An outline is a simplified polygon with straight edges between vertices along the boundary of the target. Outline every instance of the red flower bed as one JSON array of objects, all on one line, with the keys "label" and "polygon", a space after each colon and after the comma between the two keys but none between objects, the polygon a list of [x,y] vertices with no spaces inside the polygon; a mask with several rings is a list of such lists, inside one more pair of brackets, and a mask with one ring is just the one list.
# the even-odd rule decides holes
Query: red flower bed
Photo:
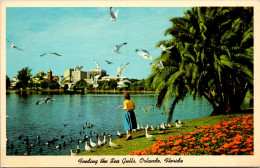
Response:
[{"label": "red flower bed", "polygon": [[253,118],[251,114],[247,116],[234,118],[222,122],[218,122],[216,125],[202,126],[192,132],[186,133],[180,135],[174,136],[168,136],[164,139],[156,138],[157,142],[150,147],[144,150],[132,152],[130,155],[254,155],[253,132]]}]

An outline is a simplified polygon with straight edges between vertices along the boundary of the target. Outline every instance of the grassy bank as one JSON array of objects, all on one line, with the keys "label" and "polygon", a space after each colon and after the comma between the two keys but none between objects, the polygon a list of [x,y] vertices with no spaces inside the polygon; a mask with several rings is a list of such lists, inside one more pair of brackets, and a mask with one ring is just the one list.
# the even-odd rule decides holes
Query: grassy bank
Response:
[{"label": "grassy bank", "polygon": [[[98,148],[92,150],[92,152],[82,152],[77,155],[127,155],[134,151],[140,151],[141,149],[145,149],[150,146],[156,142],[155,140],[150,140],[145,137],[145,133],[144,131],[140,131],[133,134],[133,139],[128,141],[125,141],[125,137],[112,141],[118,145],[118,147],[114,148],[110,147],[108,144],[102,147]],[[176,127],[172,127],[166,130],[165,134],[159,133],[159,131],[158,130],[152,131],[148,131],[149,134],[151,134],[156,138],[164,138],[169,135],[178,135],[185,132],[189,132],[193,130],[197,127],[199,126],[214,125],[221,121],[227,120],[229,118],[233,118],[235,117],[248,115],[248,113],[239,113],[241,114],[229,115],[225,115],[213,116],[195,119],[185,120],[185,125],[182,127],[178,129]]]}]

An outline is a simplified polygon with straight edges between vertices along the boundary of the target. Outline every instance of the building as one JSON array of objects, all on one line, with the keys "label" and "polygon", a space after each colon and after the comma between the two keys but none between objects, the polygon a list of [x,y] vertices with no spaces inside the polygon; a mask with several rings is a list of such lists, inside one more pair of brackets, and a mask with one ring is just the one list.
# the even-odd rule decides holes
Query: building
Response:
[{"label": "building", "polygon": [[64,84],[68,84],[72,83],[75,84],[76,82],[81,80],[82,79],[86,79],[87,77],[87,72],[83,71],[82,72],[83,66],[76,66],[75,68],[71,68],[66,70],[64,73],[64,80],[65,78]]},{"label": "building", "polygon": [[100,77],[107,76],[106,71],[101,69],[100,68],[98,63],[96,63],[98,62],[94,60],[95,64],[96,64],[96,68],[90,69],[88,72],[88,79],[93,79],[94,77],[95,76],[100,75]]},{"label": "building", "polygon": [[47,73],[47,79],[50,81],[59,81],[59,77],[58,76],[54,76],[52,75],[52,71],[49,69]]},{"label": "building", "polygon": [[52,71],[49,69],[47,73],[47,79],[50,81],[52,81]]}]

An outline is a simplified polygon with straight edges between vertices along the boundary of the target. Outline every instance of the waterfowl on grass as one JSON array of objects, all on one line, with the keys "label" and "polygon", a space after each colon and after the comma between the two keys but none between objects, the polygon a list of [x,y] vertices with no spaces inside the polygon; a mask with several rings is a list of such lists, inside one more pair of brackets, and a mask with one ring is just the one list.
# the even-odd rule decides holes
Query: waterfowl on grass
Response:
[{"label": "waterfowl on grass", "polygon": [[71,155],[72,156],[76,156],[76,153],[73,153],[72,149],[71,151],[70,149]]},{"label": "waterfowl on grass", "polygon": [[85,150],[87,151],[91,151],[91,147],[89,146],[87,140],[85,143]]},{"label": "waterfowl on grass", "polygon": [[104,144],[100,141],[100,137],[98,137],[98,142],[97,140],[98,146],[102,146]]},{"label": "waterfowl on grass", "polygon": [[175,123],[176,128],[180,129],[178,128],[182,127],[182,125],[177,123]]},{"label": "waterfowl on grass", "polygon": [[145,133],[146,138],[150,139],[153,138],[154,138],[153,135],[148,134],[147,132],[147,128],[145,128],[146,134]]},{"label": "waterfowl on grass", "polygon": [[97,144],[95,143],[90,139],[90,146],[93,147],[97,147]]},{"label": "waterfowl on grass", "polygon": [[112,142],[111,138],[110,136],[110,141],[109,146],[114,147],[118,146],[116,144]]},{"label": "waterfowl on grass", "polygon": [[104,146],[107,142],[106,137],[106,136],[105,134],[104,137],[102,144],[103,143]]},{"label": "waterfowl on grass", "polygon": [[117,135],[120,139],[121,138],[125,135],[123,134],[121,134],[117,129]]}]

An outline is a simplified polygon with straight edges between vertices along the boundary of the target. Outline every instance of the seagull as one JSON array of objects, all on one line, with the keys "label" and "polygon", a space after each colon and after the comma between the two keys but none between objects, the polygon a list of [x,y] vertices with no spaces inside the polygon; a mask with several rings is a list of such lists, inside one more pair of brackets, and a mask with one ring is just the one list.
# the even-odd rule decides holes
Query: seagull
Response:
[{"label": "seagull", "polygon": [[40,55],[40,57],[44,56],[48,54],[52,55],[61,56],[60,54],[53,52],[47,52],[49,53],[44,53]]},{"label": "seagull", "polygon": [[185,125],[185,123],[179,119],[178,119],[174,122],[178,122],[176,123]]},{"label": "seagull", "polygon": [[176,128],[180,129],[178,128],[182,127],[182,125],[177,123],[175,123]]},{"label": "seagull", "polygon": [[85,150],[87,151],[91,151],[91,148],[88,144],[86,140],[85,145]]},{"label": "seagull", "polygon": [[98,143],[97,141],[98,145],[98,146],[102,146],[103,144],[100,139],[100,137],[98,137]]},{"label": "seagull", "polygon": [[90,140],[90,146],[92,147],[96,147],[98,145],[96,143],[92,142],[91,138]]},{"label": "seagull", "polygon": [[148,134],[147,132],[147,128],[145,128],[146,134],[146,138],[147,138],[149,139],[154,138],[153,135]]},{"label": "seagull", "polygon": [[152,125],[150,130],[153,131],[155,130],[153,126]]},{"label": "seagull", "polygon": [[136,53],[146,59],[152,60],[152,58],[148,51],[147,51],[143,49],[142,50],[136,49]]},{"label": "seagull", "polygon": [[49,97],[45,98],[42,98],[36,102],[36,106],[37,105],[44,103],[50,103],[48,102],[56,100]]},{"label": "seagull", "polygon": [[159,64],[157,63],[150,63],[151,66],[154,66],[160,69],[163,69],[164,67],[162,62],[161,60]]},{"label": "seagull", "polygon": [[112,142],[111,138],[110,136],[110,141],[109,145],[112,147],[116,147],[117,145],[116,144]]},{"label": "seagull", "polygon": [[155,106],[153,105],[150,106],[145,109],[143,108],[139,108],[142,109],[146,114],[150,112],[148,111]]},{"label": "seagull", "polygon": [[116,12],[113,11],[112,7],[110,7],[110,13],[111,17],[110,20],[112,21],[116,21],[118,13],[119,9],[118,11],[118,8]]},{"label": "seagull", "polygon": [[107,60],[104,60],[109,64],[113,64],[114,63]]},{"label": "seagull", "polygon": [[71,154],[71,156],[76,156],[76,153],[73,153],[72,150],[70,150]]},{"label": "seagull", "polygon": [[12,44],[11,45],[11,48],[13,48],[23,51],[25,50],[19,48],[16,46],[11,42],[7,39],[6,39],[8,43]]},{"label": "seagull", "polygon": [[105,145],[107,143],[106,139],[106,135],[104,135],[103,145]]},{"label": "seagull", "polygon": [[115,49],[112,51],[118,54],[120,54],[120,52],[119,51],[121,47],[127,44],[126,42],[119,45],[116,45]]},{"label": "seagull", "polygon": [[166,47],[162,44],[160,44],[160,49],[161,47],[162,51],[166,52],[167,51],[171,52],[169,51],[172,47],[173,49],[173,46],[167,47]]},{"label": "seagull", "polygon": [[121,134],[117,129],[117,135],[120,139],[121,138],[125,135],[123,134]]},{"label": "seagull", "polygon": [[92,83],[93,83],[93,87],[97,88],[99,85],[97,82],[98,82],[98,78],[102,75],[97,75],[95,76],[94,77]]}]

